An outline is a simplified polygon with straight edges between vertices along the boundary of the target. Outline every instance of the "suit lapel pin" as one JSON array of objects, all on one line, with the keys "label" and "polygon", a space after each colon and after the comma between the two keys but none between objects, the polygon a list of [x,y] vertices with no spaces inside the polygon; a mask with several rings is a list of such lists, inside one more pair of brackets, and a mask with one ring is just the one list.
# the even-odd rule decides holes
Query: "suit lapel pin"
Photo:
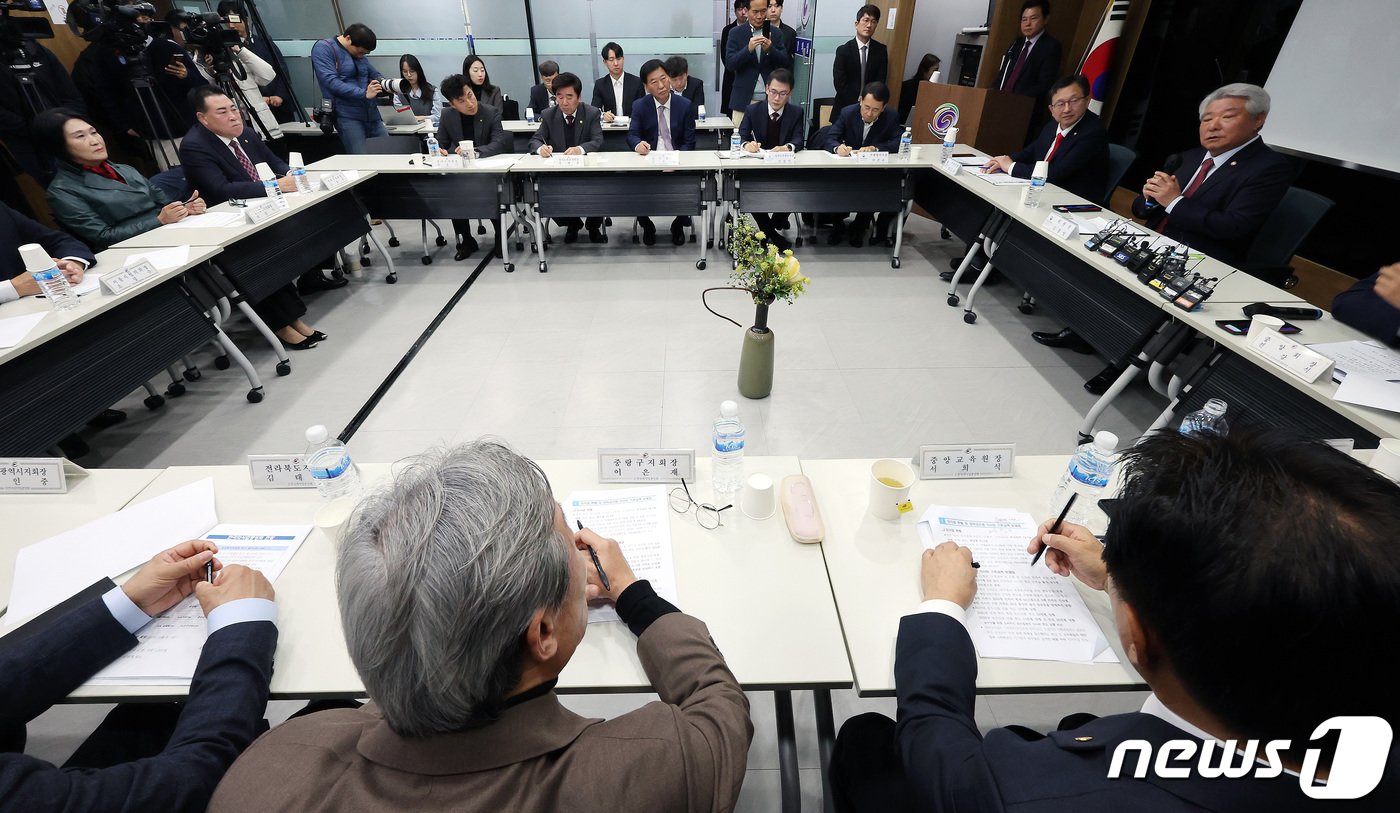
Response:
[{"label": "suit lapel pin", "polygon": [[1079,737],[1075,737],[1073,741],[1080,742],[1089,742],[1093,740],[1093,736],[1081,736]]}]

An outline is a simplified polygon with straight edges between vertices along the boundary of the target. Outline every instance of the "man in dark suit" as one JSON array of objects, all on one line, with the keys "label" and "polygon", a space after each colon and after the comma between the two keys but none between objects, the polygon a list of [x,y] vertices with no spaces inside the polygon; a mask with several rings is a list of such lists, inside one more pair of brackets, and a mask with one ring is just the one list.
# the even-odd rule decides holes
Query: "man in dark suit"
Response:
[{"label": "man in dark suit", "polygon": [[769,0],[750,0],[748,22],[736,25],[731,31],[725,44],[724,66],[734,73],[734,81],[729,98],[730,110],[744,111],[754,99],[755,90],[766,85],[772,70],[779,68],[793,69],[793,55],[785,47],[785,39],[769,25],[771,36],[765,37],[763,33]]},{"label": "man in dark suit", "polygon": [[[674,91],[664,65],[660,60],[654,59],[643,64],[641,74],[648,94],[635,102],[632,108],[627,142],[637,154],[645,155],[654,150],[692,151],[695,147],[696,110],[687,100]],[[685,243],[684,227],[689,224],[690,217],[682,216],[674,219],[670,228],[673,245],[679,246]],[[655,228],[649,217],[638,217],[638,223],[643,230],[642,241],[647,246],[655,244]]]},{"label": "man in dark suit", "polygon": [[539,64],[538,68],[541,82],[531,87],[529,107],[539,116],[555,104],[555,93],[553,85],[560,71],[558,63],[553,60],[545,60]]},{"label": "man in dark suit", "polygon": [[[838,810],[1082,811],[1392,810],[1400,780],[1400,749],[1393,748],[1389,726],[1400,714],[1392,677],[1358,654],[1393,635],[1393,620],[1400,612],[1400,560],[1391,554],[1394,529],[1400,526],[1400,486],[1314,438],[1238,425],[1228,435],[1163,433],[1148,436],[1122,456],[1123,488],[1109,507],[1110,522],[1103,543],[1080,525],[1040,526],[1027,554],[1047,548],[1046,565],[1054,572],[1107,592],[1125,658],[1154,692],[1139,711],[1100,718],[1074,714],[1047,736],[1016,725],[980,735],[974,716],[978,658],[964,616],[978,589],[973,551],[948,541],[922,554],[922,604],[900,622],[894,664],[899,723],[875,714],[854,718],[843,727],[832,758],[831,779]],[[1340,743],[1329,747],[1326,732],[1340,717],[1357,725],[1384,725],[1384,736],[1362,745],[1366,733],[1344,724]],[[1213,776],[1205,769],[1232,763],[1242,770]],[[1359,797],[1330,806],[1319,799]],[[1312,784],[1330,769],[1326,787]]]},{"label": "man in dark suit", "polygon": [[840,111],[857,102],[862,89],[871,82],[877,81],[888,84],[888,51],[885,45],[873,39],[881,14],[880,8],[872,4],[868,4],[858,9],[854,38],[838,47],[834,55],[833,74],[835,91],[834,110]]},{"label": "man in dark suit", "polygon": [[782,17],[784,9],[783,0],[768,0],[767,18],[771,25],[772,38],[779,43],[789,56],[795,60],[796,54],[796,44],[797,34],[795,28],[783,22]]},{"label": "man in dark suit", "polygon": [[[768,98],[766,102],[755,102],[749,106],[739,127],[739,132],[744,151],[752,152],[763,150],[778,152],[799,151],[803,145],[803,115],[800,108],[789,103],[794,82],[792,72],[785,69],[775,69],[770,76],[766,90]],[[754,221],[765,234],[768,241],[782,251],[791,247],[791,242],[778,231],[790,226],[789,214],[753,213]]]},{"label": "man in dark suit", "polygon": [[590,106],[603,110],[603,122],[611,122],[617,117],[627,116],[636,100],[644,96],[643,81],[636,76],[625,73],[625,57],[621,46],[614,42],[609,42],[603,47],[602,56],[609,73],[595,82]]},{"label": "man in dark suit", "polygon": [[723,67],[720,99],[722,115],[728,116],[733,112],[729,102],[734,81],[734,73],[725,63],[726,48],[730,32],[737,26],[747,22],[748,14],[749,0],[735,0],[733,5],[734,13],[734,19],[723,27],[718,42],[718,60]]},{"label": "man in dark suit", "polygon": [[[1003,56],[994,88],[1031,97],[1038,106],[1047,97],[1050,86],[1061,75],[1062,45],[1045,31],[1050,15],[1049,0],[1023,0],[1020,22],[1020,37],[1012,43]],[[1045,114],[1035,106],[1026,138],[1033,138],[1045,120]]]},{"label": "man in dark suit", "polygon": [[[0,710],[0,739],[15,749],[0,755],[0,798],[7,809],[35,812],[67,810],[132,810],[203,811],[226,769],[262,730],[277,634],[273,587],[261,573],[235,564],[221,569],[211,541],[187,541],[157,555],[124,584],[29,622],[43,627],[28,633],[24,627],[0,640],[0,691],[6,699]],[[22,754],[25,725],[138,643],[136,631],[194,593],[208,620],[208,633],[183,710],[138,704],[117,707],[62,768]],[[214,584],[203,579],[204,565],[213,562],[217,576]]]},{"label": "man in dark suit", "polygon": [[1332,304],[1332,311],[1335,318],[1392,346],[1400,346],[1400,262],[1383,267],[1376,273],[1355,283],[1352,287],[1336,296]]},{"label": "man in dark suit", "polygon": [[[823,149],[843,157],[859,152],[881,151],[894,153],[898,151],[902,129],[895,110],[889,107],[889,90],[883,82],[872,82],[865,87],[859,102],[842,109],[827,133]],[[851,247],[859,247],[870,224],[872,213],[857,213],[848,235],[844,215],[836,219],[828,240],[829,245],[836,245],[847,236]],[[881,213],[876,221],[876,228],[871,244],[887,242],[889,227],[897,213]]]},{"label": "man in dark suit", "polygon": [[81,283],[86,268],[95,263],[95,255],[84,243],[66,233],[52,229],[0,203],[0,303],[12,301],[25,296],[33,296],[41,293],[38,284],[27,271],[18,248],[26,244],[37,243],[45,249],[71,284]]},{"label": "man in dark suit", "polygon": [[[475,158],[486,158],[513,151],[513,137],[503,129],[500,112],[490,105],[480,104],[464,76],[455,74],[443,79],[438,89],[449,106],[443,110],[438,134],[440,155],[457,154],[468,157],[466,141],[472,142],[471,150]],[[470,220],[454,218],[452,222],[456,235],[456,251],[453,259],[460,261],[470,256],[480,246],[470,231]],[[492,219],[495,236],[495,257],[502,256],[499,217]]]},{"label": "man in dark suit", "polygon": [[672,85],[673,91],[684,97],[698,113],[698,109],[705,104],[704,83],[702,79],[688,75],[688,60],[682,56],[676,55],[668,58],[664,63],[665,69]]},{"label": "man in dark suit", "polygon": [[294,179],[288,175],[288,165],[271,151],[253,129],[246,128],[242,114],[234,102],[217,87],[206,85],[191,92],[190,99],[197,121],[185,136],[180,149],[180,157],[188,183],[212,206],[233,199],[264,198],[265,190],[256,170],[256,164],[265,163],[278,178],[278,187],[285,193],[296,191]]},{"label": "man in dark suit", "polygon": [[[53,173],[53,163],[37,150],[31,140],[30,127],[34,116],[45,108],[62,107],[84,112],[83,99],[63,63],[54,53],[35,40],[21,39],[16,43],[4,43],[14,56],[15,61],[27,66],[26,75],[32,82],[26,90],[10,67],[9,60],[0,60],[0,139],[21,169],[43,184]],[[41,106],[36,110],[30,102],[32,92]]]},{"label": "man in dark suit", "polygon": [[[556,105],[540,115],[540,124],[529,144],[529,152],[547,158],[556,153],[566,155],[582,155],[603,150],[602,115],[598,108],[581,103],[582,82],[577,75],[567,72],[558,75],[554,82]],[[585,222],[577,218],[566,218],[555,221],[566,228],[565,243],[574,243]],[[600,231],[604,220],[600,217],[591,217],[586,221],[590,242],[596,244],[607,243],[607,237]]]}]

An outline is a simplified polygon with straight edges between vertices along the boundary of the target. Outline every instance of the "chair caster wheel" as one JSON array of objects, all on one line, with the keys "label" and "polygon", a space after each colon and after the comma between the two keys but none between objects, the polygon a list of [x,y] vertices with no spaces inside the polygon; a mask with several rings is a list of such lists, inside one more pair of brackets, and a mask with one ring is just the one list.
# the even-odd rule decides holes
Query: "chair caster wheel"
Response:
[{"label": "chair caster wheel", "polygon": [[967,324],[974,324],[977,319],[977,313],[970,311],[966,311],[963,317],[963,321]]},{"label": "chair caster wheel", "polygon": [[960,302],[960,297],[955,294],[950,294],[947,298],[946,302],[948,306],[952,307],[956,307]]},{"label": "chair caster wheel", "polygon": [[185,380],[191,382],[199,380],[202,378],[202,372],[197,368],[188,368],[182,372],[182,375]]},{"label": "chair caster wheel", "polygon": [[508,273],[513,273],[515,269],[514,263],[504,263],[504,270]]},{"label": "chair caster wheel", "polygon": [[541,261],[538,265],[538,269],[540,273],[547,273],[548,269],[547,261]]},{"label": "chair caster wheel", "polygon": [[705,259],[701,259],[696,262],[696,268],[699,270],[705,270],[707,266],[707,262]]},{"label": "chair caster wheel", "polygon": [[385,282],[388,284],[396,284],[397,280],[397,275],[394,273],[390,273],[385,276]]},{"label": "chair caster wheel", "polygon": [[804,241],[802,237],[797,237],[794,242],[795,247],[802,248]]},{"label": "chair caster wheel", "polygon": [[604,220],[604,225],[610,228],[613,224],[613,219],[610,217],[606,217]]},{"label": "chair caster wheel", "polygon": [[515,245],[515,250],[518,254],[524,251],[524,244],[518,241]]},{"label": "chair caster wheel", "polygon": [[251,403],[258,403],[262,402],[264,398],[264,394],[261,390],[261,388],[256,388],[248,391],[246,398]]},{"label": "chair caster wheel", "polygon": [[1026,314],[1028,315],[1034,313],[1035,309],[1034,305],[1027,303],[1018,304],[1018,309],[1022,314]]},{"label": "chair caster wheel", "polygon": [[165,404],[165,399],[159,395],[151,395],[144,399],[144,405],[150,410],[155,410],[161,407]]},{"label": "chair caster wheel", "polygon": [[[436,237],[435,244],[439,247],[443,247],[447,245],[447,240],[444,236],[440,235]],[[479,233],[485,233],[480,231],[479,231]]]},{"label": "chair caster wheel", "polygon": [[230,368],[231,362],[227,355],[222,355],[215,358],[214,365],[218,370],[226,370]]},{"label": "chair caster wheel", "polygon": [[166,388],[165,395],[169,397],[178,397],[182,396],[186,393],[186,389],[183,383],[173,382]]},{"label": "chair caster wheel", "polygon": [[709,238],[706,242],[706,247],[707,249],[715,247],[714,246],[714,240]]},{"label": "chair caster wheel", "polygon": [[400,243],[399,239],[395,237],[388,239],[388,247],[399,247]]},{"label": "chair caster wheel", "polygon": [[371,249],[367,242],[360,244],[359,248],[359,252],[361,256],[369,256],[371,252]]},{"label": "chair caster wheel", "polygon": [[429,265],[433,262],[431,256],[424,256],[419,259],[423,265]]},{"label": "chair caster wheel", "polygon": [[944,240],[951,239],[952,236],[950,231],[946,227],[941,229],[940,234],[940,238]]},{"label": "chair caster wheel", "polygon": [[291,372],[291,367],[288,361],[280,361],[276,366],[276,374],[279,376],[288,376]]},{"label": "chair caster wheel", "polygon": [[362,267],[368,267],[372,265],[371,258],[366,254],[361,260]]},{"label": "chair caster wheel", "polygon": [[891,267],[894,269],[900,269],[900,259],[897,257],[891,259]]}]

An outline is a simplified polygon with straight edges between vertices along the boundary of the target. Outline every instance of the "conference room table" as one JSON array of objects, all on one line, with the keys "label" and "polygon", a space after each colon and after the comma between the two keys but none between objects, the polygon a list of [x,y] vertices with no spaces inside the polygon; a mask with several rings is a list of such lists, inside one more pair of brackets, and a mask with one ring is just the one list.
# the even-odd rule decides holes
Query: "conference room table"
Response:
[{"label": "conference room table", "polygon": [[[710,115],[702,122],[696,121],[696,150],[726,148],[729,132],[735,128],[735,124],[727,115]],[[503,129],[512,134],[515,153],[526,154],[529,150],[529,143],[540,123],[518,120],[502,122]],[[604,123],[602,127],[604,140],[604,150],[610,152],[631,152],[632,148],[627,141],[629,125]]]},{"label": "conference room table", "polygon": [[[194,350],[218,336],[215,325],[190,295],[184,281],[185,272],[221,253],[217,246],[192,247],[183,261],[160,269],[150,279],[114,295],[98,290],[80,297],[78,308],[55,312],[46,298],[26,297],[0,306],[0,318],[45,313],[42,319],[17,345],[0,350],[0,455],[39,456],[94,416],[110,407]],[[99,253],[88,273],[94,276],[122,269],[130,258],[151,253],[147,250],[113,248]]]}]

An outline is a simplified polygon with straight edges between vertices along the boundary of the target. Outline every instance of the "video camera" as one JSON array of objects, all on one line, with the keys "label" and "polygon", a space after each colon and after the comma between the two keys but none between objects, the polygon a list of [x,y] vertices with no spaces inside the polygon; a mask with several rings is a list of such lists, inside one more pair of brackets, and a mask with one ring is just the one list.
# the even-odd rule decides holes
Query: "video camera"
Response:
[{"label": "video camera", "polygon": [[102,41],[117,47],[127,58],[134,58],[143,54],[147,43],[152,33],[148,22],[155,20],[156,10],[150,2],[125,3],[120,0],[76,0],[69,6],[67,21],[70,30],[87,41]]},{"label": "video camera", "polygon": [[[0,53],[6,66],[17,72],[24,72],[38,67],[33,54],[26,46],[26,42],[54,38],[53,29],[45,17],[10,17],[10,10],[43,10],[42,3],[36,2],[32,3],[9,2],[0,4]],[[31,8],[37,4],[38,9]]]},{"label": "video camera", "polygon": [[184,40],[190,49],[211,57],[215,73],[231,72],[242,79],[246,74],[233,55],[232,47],[241,45],[241,35],[224,19],[214,13],[194,13],[177,10],[171,17],[172,24],[189,26],[184,30]]}]

